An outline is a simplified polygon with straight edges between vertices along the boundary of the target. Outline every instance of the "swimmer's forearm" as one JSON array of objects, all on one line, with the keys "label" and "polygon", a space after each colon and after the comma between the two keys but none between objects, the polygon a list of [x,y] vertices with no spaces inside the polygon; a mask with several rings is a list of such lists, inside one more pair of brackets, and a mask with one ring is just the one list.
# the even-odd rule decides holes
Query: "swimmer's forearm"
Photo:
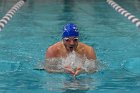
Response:
[{"label": "swimmer's forearm", "polygon": [[75,72],[73,70],[70,66],[65,66],[64,68],[65,72],[69,73],[73,75],[74,75]]}]

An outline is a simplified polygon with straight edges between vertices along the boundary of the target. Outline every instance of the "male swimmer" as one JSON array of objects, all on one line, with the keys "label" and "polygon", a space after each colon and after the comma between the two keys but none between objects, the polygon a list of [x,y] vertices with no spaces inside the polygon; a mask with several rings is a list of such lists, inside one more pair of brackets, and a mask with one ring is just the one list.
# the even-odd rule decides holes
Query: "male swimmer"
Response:
[{"label": "male swimmer", "polygon": [[[48,48],[46,54],[46,59],[60,58],[64,58],[64,59],[68,57],[68,55],[74,51],[77,56],[81,58],[85,58],[85,57],[89,60],[95,60],[91,62],[96,62],[96,55],[94,49],[92,47],[80,42],[79,41],[79,32],[77,26],[75,24],[69,23],[70,24],[66,24],[63,29],[62,37],[62,41],[60,41],[53,45]],[[81,66],[77,66],[77,68],[75,69],[69,65],[65,65],[67,66],[64,66],[64,70],[68,73],[69,73],[74,76],[77,76],[82,71]]]}]

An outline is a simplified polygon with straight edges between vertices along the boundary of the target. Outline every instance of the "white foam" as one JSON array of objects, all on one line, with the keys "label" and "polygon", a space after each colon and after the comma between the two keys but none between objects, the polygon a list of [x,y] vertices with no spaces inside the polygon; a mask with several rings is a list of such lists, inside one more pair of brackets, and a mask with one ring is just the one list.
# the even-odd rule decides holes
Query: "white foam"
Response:
[{"label": "white foam", "polygon": [[88,60],[86,57],[82,58],[80,58],[73,50],[73,52],[69,54],[66,58],[53,59],[49,59],[49,62],[47,59],[48,63],[47,61],[47,67],[51,69],[59,70],[64,71],[64,69],[66,66],[70,66],[71,68],[75,70],[77,67],[81,67],[83,72],[95,72],[96,70],[96,65],[94,61],[95,60]]},{"label": "white foam", "polygon": [[66,66],[70,66],[74,69],[80,66],[81,68],[82,64],[82,59],[79,57],[78,56],[74,51],[73,52],[69,54],[66,58],[62,58],[62,67],[64,68]]}]

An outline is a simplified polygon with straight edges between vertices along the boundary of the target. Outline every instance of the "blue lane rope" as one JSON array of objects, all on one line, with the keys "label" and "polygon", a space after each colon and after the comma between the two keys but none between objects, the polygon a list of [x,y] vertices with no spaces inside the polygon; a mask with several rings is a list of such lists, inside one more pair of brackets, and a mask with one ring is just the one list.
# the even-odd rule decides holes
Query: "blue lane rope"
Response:
[{"label": "blue lane rope", "polygon": [[13,16],[16,12],[18,10],[23,6],[26,1],[27,0],[21,0],[17,2],[6,14],[0,21],[0,30],[1,32],[4,27]]},{"label": "blue lane rope", "polygon": [[129,18],[127,19],[129,20],[136,25],[136,26],[140,28],[140,20],[126,10],[120,6],[115,2],[112,0],[107,0],[107,3],[112,6],[115,10],[125,17]]}]

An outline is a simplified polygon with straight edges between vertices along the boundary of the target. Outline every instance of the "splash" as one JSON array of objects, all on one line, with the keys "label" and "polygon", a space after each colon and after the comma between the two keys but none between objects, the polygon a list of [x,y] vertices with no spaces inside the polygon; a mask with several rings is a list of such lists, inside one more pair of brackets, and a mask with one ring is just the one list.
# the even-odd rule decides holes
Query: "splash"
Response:
[{"label": "splash", "polygon": [[46,66],[44,66],[48,69],[46,70],[57,72],[64,72],[64,68],[65,66],[69,66],[73,68],[71,69],[76,69],[77,67],[81,67],[82,69],[83,74],[85,72],[90,72],[88,73],[95,72],[97,68],[95,63],[94,60],[88,60],[86,57],[80,58],[81,57],[77,55],[75,51],[74,51],[72,52],[65,58],[59,58],[47,59]]},{"label": "splash", "polygon": [[62,58],[62,62],[61,67],[64,68],[66,66],[70,66],[74,69],[75,69],[80,66],[81,68],[82,64],[82,60],[74,51],[70,53],[66,58]]}]

